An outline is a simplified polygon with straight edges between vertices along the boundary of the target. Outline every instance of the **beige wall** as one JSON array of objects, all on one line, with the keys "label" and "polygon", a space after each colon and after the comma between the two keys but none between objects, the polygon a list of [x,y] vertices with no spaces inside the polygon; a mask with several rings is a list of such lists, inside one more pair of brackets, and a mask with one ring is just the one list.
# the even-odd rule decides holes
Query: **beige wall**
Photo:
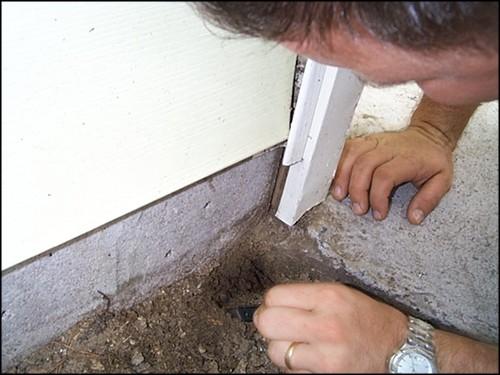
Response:
[{"label": "beige wall", "polygon": [[295,56],[280,48],[254,40],[228,40],[213,36],[185,3],[2,3],[2,203],[2,270],[80,235],[276,144],[287,138]]}]

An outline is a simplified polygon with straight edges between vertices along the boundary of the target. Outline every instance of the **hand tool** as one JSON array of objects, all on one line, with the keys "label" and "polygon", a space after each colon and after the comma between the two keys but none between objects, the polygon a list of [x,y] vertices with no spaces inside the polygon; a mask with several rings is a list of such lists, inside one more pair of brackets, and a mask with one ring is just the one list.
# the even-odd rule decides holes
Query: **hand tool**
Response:
[{"label": "hand tool", "polygon": [[256,310],[259,306],[257,305],[254,305],[250,306],[242,306],[233,308],[229,308],[225,310],[234,318],[240,319],[242,321],[248,323],[253,321],[253,315]]}]

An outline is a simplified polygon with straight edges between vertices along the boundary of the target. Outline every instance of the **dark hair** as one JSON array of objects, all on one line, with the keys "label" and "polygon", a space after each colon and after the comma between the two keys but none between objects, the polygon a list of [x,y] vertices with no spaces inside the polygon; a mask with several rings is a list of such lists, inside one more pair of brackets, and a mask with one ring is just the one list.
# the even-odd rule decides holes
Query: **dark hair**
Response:
[{"label": "dark hair", "polygon": [[240,35],[262,38],[278,42],[286,40],[301,41],[311,37],[324,41],[332,30],[344,29],[356,36],[358,23],[364,27],[372,36],[381,41],[390,43],[402,48],[424,52],[460,47],[464,48],[469,47],[484,51],[498,52],[498,2],[391,2],[362,1],[358,2],[198,2],[193,4],[197,12],[218,27]]}]

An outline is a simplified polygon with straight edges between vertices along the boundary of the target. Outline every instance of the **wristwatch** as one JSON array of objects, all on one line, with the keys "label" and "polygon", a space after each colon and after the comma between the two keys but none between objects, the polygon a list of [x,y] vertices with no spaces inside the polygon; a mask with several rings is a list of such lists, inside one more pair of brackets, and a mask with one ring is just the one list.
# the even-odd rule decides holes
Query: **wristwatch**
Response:
[{"label": "wristwatch", "polygon": [[389,361],[389,373],[437,373],[438,371],[435,356],[435,350],[433,342],[433,335],[434,327],[431,325],[415,317],[409,316],[408,335],[405,342],[391,357]]}]

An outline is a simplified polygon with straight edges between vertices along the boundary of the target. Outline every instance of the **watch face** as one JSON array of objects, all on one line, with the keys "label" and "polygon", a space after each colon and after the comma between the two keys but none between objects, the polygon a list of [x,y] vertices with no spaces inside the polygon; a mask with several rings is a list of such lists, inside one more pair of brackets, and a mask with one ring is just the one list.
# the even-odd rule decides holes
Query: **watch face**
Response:
[{"label": "watch face", "polygon": [[421,354],[416,352],[408,352],[400,354],[402,355],[395,361],[394,366],[397,370],[397,373],[433,373],[434,371],[433,364],[428,358]]}]

